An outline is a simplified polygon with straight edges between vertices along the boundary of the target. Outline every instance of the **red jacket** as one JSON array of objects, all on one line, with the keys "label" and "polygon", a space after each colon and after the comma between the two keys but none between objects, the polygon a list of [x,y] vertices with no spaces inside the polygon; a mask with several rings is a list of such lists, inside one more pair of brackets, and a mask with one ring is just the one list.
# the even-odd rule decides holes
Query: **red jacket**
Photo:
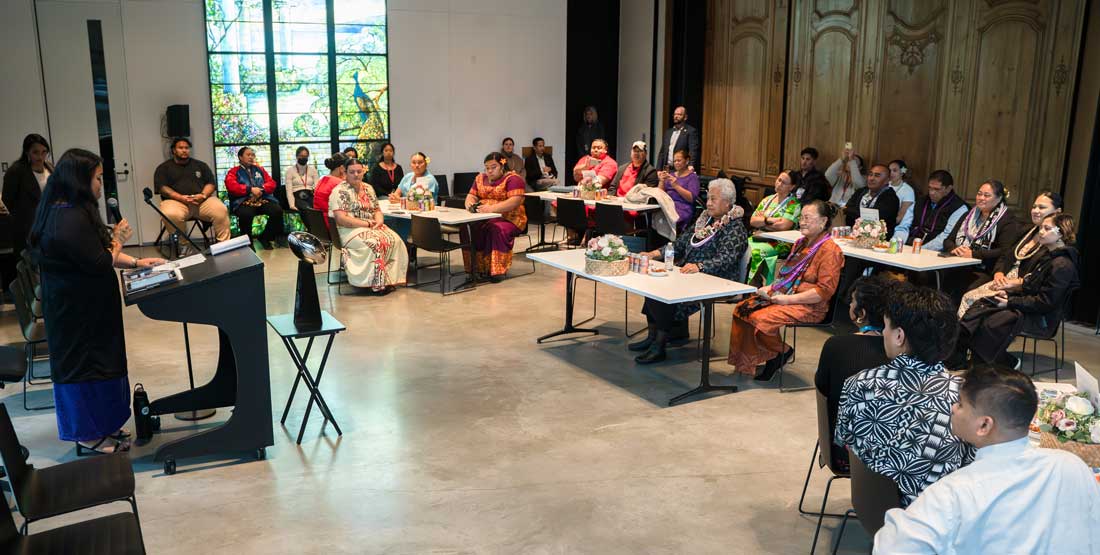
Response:
[{"label": "red jacket", "polygon": [[[258,165],[249,168],[239,165],[231,170],[226,174],[225,181],[226,188],[231,197],[239,197],[248,196],[250,187],[261,186],[261,179],[264,194],[273,194],[276,186],[273,180],[263,167]],[[257,170],[261,174],[259,179],[254,176]]]}]

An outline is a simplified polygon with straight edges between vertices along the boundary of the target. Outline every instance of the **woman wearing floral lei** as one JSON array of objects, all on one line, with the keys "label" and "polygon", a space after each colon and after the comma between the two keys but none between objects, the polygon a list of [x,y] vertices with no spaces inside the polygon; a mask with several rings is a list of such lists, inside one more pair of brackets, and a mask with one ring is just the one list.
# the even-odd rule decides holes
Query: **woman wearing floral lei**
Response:
[{"label": "woman wearing floral lei", "polygon": [[955,256],[978,259],[982,261],[981,265],[961,269],[947,274],[943,289],[957,301],[961,299],[963,293],[973,289],[991,280],[997,260],[1011,250],[1025,231],[1006,204],[1009,194],[1003,182],[991,179],[982,184],[976,194],[974,206],[967,215],[958,222],[943,243],[943,250]]},{"label": "woman wearing floral lei", "polygon": [[[747,236],[741,217],[741,211],[735,206],[736,192],[734,184],[729,179],[715,179],[708,184],[707,208],[696,220],[693,233],[681,233],[674,244],[676,264],[680,266],[680,272],[687,274],[700,272],[731,280],[741,280],[740,265],[747,243]],[[634,360],[641,364],[653,363],[666,359],[666,346],[669,341],[688,338],[689,334],[687,319],[698,309],[697,305],[690,303],[671,305],[647,298],[642,309],[649,325],[647,338],[627,346],[631,351],[645,351]],[[663,256],[660,249],[646,253],[653,261]]]},{"label": "woman wearing floral lei", "polygon": [[[789,324],[822,322],[837,287],[844,262],[843,252],[830,238],[831,221],[837,213],[836,206],[816,199],[803,207],[799,223],[801,236],[792,247],[789,257],[777,268],[773,284],[760,288],[757,294],[735,305],[731,330],[728,362],[739,372],[753,375],[757,380],[768,381],[794,353],[780,338],[780,328]],[[761,371],[756,367],[766,363]]]}]

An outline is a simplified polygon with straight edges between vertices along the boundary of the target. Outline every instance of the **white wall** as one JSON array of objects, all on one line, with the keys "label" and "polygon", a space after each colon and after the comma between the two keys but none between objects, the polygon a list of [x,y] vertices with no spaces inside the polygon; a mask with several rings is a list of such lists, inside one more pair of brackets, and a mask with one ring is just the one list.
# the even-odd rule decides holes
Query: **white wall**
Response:
[{"label": "white wall", "polygon": [[564,161],[565,76],[566,4],[565,0],[520,2],[503,0],[390,0],[388,6],[389,26],[391,113],[391,136],[403,165],[414,150],[430,155],[432,172],[450,174],[481,169],[484,155],[499,148],[501,140],[508,135],[515,139],[517,154],[536,136],[542,136],[555,151],[559,167]]},{"label": "white wall", "polygon": [[0,91],[0,162],[9,163],[21,156],[22,140],[26,134],[35,133],[48,137],[41,71],[38,59],[37,37],[34,21],[33,0],[4,0],[1,15],[4,21],[5,30],[0,35],[0,75],[5,76]]},{"label": "white wall", "polygon": [[[209,93],[202,0],[123,0],[122,5],[123,28],[127,73],[133,174],[132,178],[137,189],[152,187],[154,168],[168,157],[167,140],[164,136],[164,116],[167,106],[175,104],[189,104],[191,135],[194,145],[193,156],[214,167]],[[141,205],[141,241],[148,244],[155,240],[160,226],[159,218],[146,206]]]},{"label": "white wall", "polygon": [[[537,135],[554,147],[560,164],[564,155],[566,2],[562,1],[450,0],[389,0],[391,136],[402,164],[413,151],[425,151],[432,159],[431,172],[449,174],[480,169],[484,155],[498,147],[503,136],[515,137],[517,153]],[[167,155],[162,134],[164,110],[169,104],[189,104],[195,157],[213,165],[208,76],[205,56],[202,0],[77,0],[121,3],[128,85],[134,180],[143,186],[151,183],[154,168]],[[3,75],[25,77],[8,81],[0,89],[0,160],[15,160],[25,132],[46,133],[46,118],[34,30],[32,0],[5,0],[1,14],[13,26],[0,36]],[[154,218],[146,218],[154,239],[158,226]]]},{"label": "white wall", "polygon": [[623,162],[629,160],[631,144],[644,136],[650,151],[656,152],[652,135],[651,105],[653,72],[653,46],[652,39],[654,0],[635,0],[620,4],[619,46],[618,124],[615,160]]}]

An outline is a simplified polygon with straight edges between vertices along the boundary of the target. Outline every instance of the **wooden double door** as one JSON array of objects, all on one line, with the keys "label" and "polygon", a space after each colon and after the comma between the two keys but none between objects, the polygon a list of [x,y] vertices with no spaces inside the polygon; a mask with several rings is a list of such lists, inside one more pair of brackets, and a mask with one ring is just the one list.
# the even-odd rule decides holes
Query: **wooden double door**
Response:
[{"label": "wooden double door", "polygon": [[910,168],[909,182],[923,191],[927,174],[936,169],[947,169],[954,175],[958,192],[970,198],[984,179],[997,178],[1011,190],[1010,205],[1028,205],[1038,190],[1061,188],[1086,0],[707,0],[702,170],[713,175],[719,170],[750,178],[753,183],[771,184],[782,169],[796,168],[801,148],[811,145],[820,151],[819,168],[824,171],[849,141],[868,163],[904,159]]}]

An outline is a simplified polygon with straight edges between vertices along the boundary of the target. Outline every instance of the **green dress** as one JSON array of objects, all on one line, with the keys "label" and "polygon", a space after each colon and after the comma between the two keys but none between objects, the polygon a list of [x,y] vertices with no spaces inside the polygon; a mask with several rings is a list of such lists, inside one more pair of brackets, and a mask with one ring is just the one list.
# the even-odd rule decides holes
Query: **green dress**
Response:
[{"label": "green dress", "polygon": [[[758,269],[762,272],[765,284],[770,284],[774,279],[774,274],[777,260],[786,257],[790,249],[789,244],[771,242],[750,237],[748,244],[752,254],[748,276],[756,276]],[[783,201],[778,201],[774,194],[763,198],[752,215],[762,214],[769,218],[783,218],[792,221],[797,227],[801,211],[801,205],[793,194],[789,194]],[[762,263],[764,268],[760,269]]]}]

